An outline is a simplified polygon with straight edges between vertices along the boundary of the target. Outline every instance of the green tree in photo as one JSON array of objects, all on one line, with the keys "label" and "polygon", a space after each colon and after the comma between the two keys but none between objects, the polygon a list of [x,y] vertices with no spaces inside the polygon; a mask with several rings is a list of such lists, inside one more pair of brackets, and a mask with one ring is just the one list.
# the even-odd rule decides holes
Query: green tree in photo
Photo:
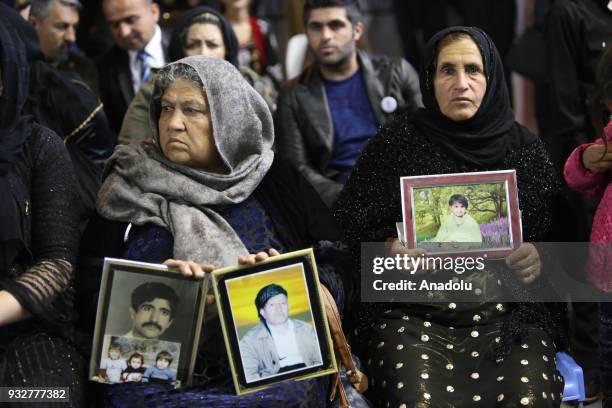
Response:
[{"label": "green tree in photo", "polygon": [[449,198],[454,194],[462,194],[468,199],[468,211],[478,224],[483,224],[508,216],[505,186],[503,182],[493,183],[445,186],[437,187],[421,187],[413,189],[417,242],[427,241],[434,238],[441,224],[441,219],[449,213]]},{"label": "green tree in photo", "polygon": [[489,222],[493,219],[497,219],[507,216],[506,193],[503,183],[491,183],[473,186],[475,187],[465,194],[470,206],[470,213],[481,213],[484,219],[478,223]]}]

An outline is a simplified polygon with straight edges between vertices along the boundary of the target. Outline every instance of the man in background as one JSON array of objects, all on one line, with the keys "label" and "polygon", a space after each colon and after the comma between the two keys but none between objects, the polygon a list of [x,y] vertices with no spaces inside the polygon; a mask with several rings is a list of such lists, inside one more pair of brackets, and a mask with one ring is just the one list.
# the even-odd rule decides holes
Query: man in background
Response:
[{"label": "man in background", "polygon": [[167,60],[166,52],[170,37],[164,34],[158,24],[160,13],[159,6],[151,0],[103,0],[102,7],[104,16],[108,24],[115,43],[114,47],[105,54],[98,63],[99,82],[104,85],[100,90],[100,95],[112,129],[118,134],[125,114],[130,103],[139,87],[150,77],[152,70],[163,67]]},{"label": "man in background", "polygon": [[81,6],[80,0],[32,0],[28,19],[35,29],[39,38],[41,49],[46,61],[60,70],[78,74],[93,91],[97,93],[97,74],[95,65],[75,48],[76,32],[79,21],[79,14]]},{"label": "man in background", "polygon": [[307,0],[304,7],[304,20],[309,48],[315,59],[315,63],[293,81],[287,89],[281,93],[275,118],[279,153],[292,162],[315,188],[329,207],[335,202],[362,150],[381,125],[386,124],[397,110],[407,110],[412,114],[421,104],[418,74],[404,59],[370,55],[357,49],[356,43],[362,36],[364,31],[361,13],[357,2],[353,0]]}]

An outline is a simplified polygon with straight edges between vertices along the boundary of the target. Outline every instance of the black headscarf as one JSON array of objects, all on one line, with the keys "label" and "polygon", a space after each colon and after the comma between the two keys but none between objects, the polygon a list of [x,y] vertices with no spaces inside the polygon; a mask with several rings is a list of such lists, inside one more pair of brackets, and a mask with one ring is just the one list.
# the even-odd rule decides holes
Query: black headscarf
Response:
[{"label": "black headscarf", "polygon": [[30,64],[34,61],[44,61],[44,56],[41,50],[38,35],[32,25],[28,22],[15,10],[1,3],[0,4],[0,19],[3,24],[10,24],[17,33],[25,48],[27,60]]},{"label": "black headscarf", "polygon": [[[434,142],[440,145],[448,152],[462,161],[484,167],[501,163],[509,150],[534,142],[536,137],[514,121],[501,58],[491,38],[480,28],[456,26],[444,29],[433,36],[427,43],[421,67],[420,78],[420,86],[425,107],[420,109],[415,113],[414,122],[417,127]],[[436,50],[440,41],[450,34],[460,32],[468,34],[477,45],[483,59],[484,72],[487,80],[487,88],[479,109],[472,118],[462,121],[453,121],[442,113],[435,98],[434,81],[435,74]]]},{"label": "black headscarf", "polygon": [[[11,166],[22,152],[23,145],[31,132],[32,126],[32,119],[28,116],[22,116],[22,109],[27,98],[29,73],[24,45],[16,32],[8,25],[2,24],[0,19],[0,65],[3,90],[0,99],[0,242],[5,243],[9,241],[22,239],[20,215],[13,196],[8,193],[12,191],[9,183],[8,176]],[[7,254],[0,254],[1,258]]]},{"label": "black headscarf", "polygon": [[209,7],[201,6],[192,9],[184,14],[173,24],[174,28],[169,47],[169,54],[170,62],[176,61],[185,57],[183,41],[189,28],[200,15],[207,13],[216,16],[220,22],[220,26],[226,52],[226,60],[238,68],[238,40],[231,25],[220,12]]}]

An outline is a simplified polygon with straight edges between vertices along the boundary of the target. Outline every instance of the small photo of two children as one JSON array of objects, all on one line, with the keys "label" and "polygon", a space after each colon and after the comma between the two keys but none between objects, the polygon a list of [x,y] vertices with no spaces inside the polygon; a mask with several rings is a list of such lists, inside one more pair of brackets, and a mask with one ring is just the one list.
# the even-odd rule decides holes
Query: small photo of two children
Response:
[{"label": "small photo of two children", "polygon": [[177,381],[178,364],[180,355],[180,343],[146,339],[105,335],[102,347],[102,356],[98,368],[98,374],[92,379],[102,382],[111,384],[132,382],[137,383],[156,383],[176,387],[181,386]]}]

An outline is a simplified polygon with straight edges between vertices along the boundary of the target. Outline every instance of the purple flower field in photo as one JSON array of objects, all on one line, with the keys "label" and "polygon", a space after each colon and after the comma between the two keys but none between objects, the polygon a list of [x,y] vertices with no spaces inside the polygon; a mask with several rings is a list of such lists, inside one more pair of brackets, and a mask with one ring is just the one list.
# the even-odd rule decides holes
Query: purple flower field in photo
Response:
[{"label": "purple flower field in photo", "polygon": [[488,248],[506,247],[510,245],[509,226],[507,217],[503,217],[480,225],[480,228],[483,240],[483,247]]}]

